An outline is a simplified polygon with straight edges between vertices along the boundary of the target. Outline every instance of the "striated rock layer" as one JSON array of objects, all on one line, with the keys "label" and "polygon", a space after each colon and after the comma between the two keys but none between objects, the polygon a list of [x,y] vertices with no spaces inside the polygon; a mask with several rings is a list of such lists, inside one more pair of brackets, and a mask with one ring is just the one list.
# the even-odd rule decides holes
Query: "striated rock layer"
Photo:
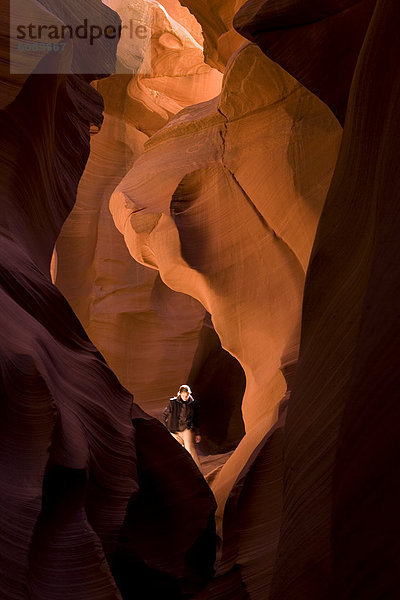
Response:
[{"label": "striated rock layer", "polygon": [[[70,306],[51,281],[49,271],[53,247],[63,223],[74,204],[78,184],[89,154],[90,126],[101,126],[103,103],[100,95],[89,83],[90,75],[29,75],[15,99],[0,113],[2,137],[2,209],[0,219],[0,381],[2,401],[0,468],[2,482],[0,520],[1,589],[3,598],[50,600],[80,598],[108,600],[122,598],[112,573],[114,573],[122,590],[127,576],[124,560],[127,553],[135,553],[128,576],[148,591],[148,597],[157,597],[158,579],[164,579],[165,597],[180,598],[200,588],[211,575],[215,543],[213,519],[214,499],[192,460],[161,425],[132,404],[132,396],[121,384],[88,338]],[[149,489],[158,490],[153,496],[153,513],[162,513],[164,526],[171,532],[187,522],[178,539],[168,540],[168,553],[161,530],[151,555],[145,535],[132,539],[129,533],[130,518],[149,524],[147,500]],[[55,73],[59,72],[61,56],[49,53],[46,58]],[[168,483],[159,475],[160,455],[164,457],[164,471],[169,473]],[[107,9],[107,17],[118,23],[118,17]],[[99,1],[90,7],[106,9]],[[197,511],[194,518],[191,508],[195,503]],[[157,449],[149,442],[157,438]],[[173,465],[180,477],[173,477]]]},{"label": "striated rock layer", "polygon": [[[152,16],[151,73],[132,75],[118,74],[96,84],[105,101],[104,120],[101,130],[92,140],[90,156],[78,189],[77,201],[57,241],[57,270],[54,274],[55,283],[67,298],[90,337],[124,385],[133,392],[138,403],[153,414],[159,416],[169,398],[191,375],[198,352],[206,309],[190,296],[173,291],[164,284],[156,271],[144,267],[132,259],[120,234],[115,227],[108,206],[110,194],[143,151],[144,144],[149,137],[168,122],[173,115],[184,107],[217,96],[221,87],[221,74],[203,63],[200,28],[193,16],[176,1],[169,0],[165,5],[169,12],[158,2],[149,3]],[[126,23],[137,13],[137,6],[114,2]],[[120,42],[118,56],[128,62],[126,47]],[[234,369],[233,359],[224,352],[226,361]],[[241,395],[236,393],[236,404],[240,407]]]},{"label": "striated rock layer", "polygon": [[204,38],[204,55],[207,63],[223,72],[232,55],[242,46],[245,40],[233,27],[233,21],[235,14],[240,8],[244,4],[245,0],[220,0],[216,3],[211,0],[181,0],[181,4],[187,7],[196,18],[201,25]]},{"label": "striated rock layer", "polygon": [[[225,502],[240,472],[277,419],[277,407],[285,392],[297,359],[304,280],[316,227],[335,164],[341,136],[341,128],[327,107],[253,45],[247,44],[234,55],[226,71],[221,95],[214,100],[185,109],[145,144],[145,151],[113,193],[110,204],[115,223],[124,236],[127,247],[135,259],[158,270],[163,281],[174,290],[190,293],[207,309],[223,345],[244,367],[247,384],[242,407],[246,434],[234,454],[214,479],[212,486],[218,502],[219,532]],[[275,521],[275,537],[280,523]]]},{"label": "striated rock layer", "polygon": [[241,35],[258,44],[264,52],[329,105],[342,124],[344,121],[349,91],[355,67],[368,25],[377,0],[320,0],[316,2],[307,2],[303,0],[247,0],[235,16],[233,25]]},{"label": "striated rock layer", "polygon": [[400,120],[397,108],[400,100],[400,69],[396,57],[400,49],[397,28],[400,16],[399,3],[379,0],[357,64],[339,159],[319,225],[306,282],[300,359],[287,417],[285,451],[285,486],[282,531],[271,599],[303,599],[391,598],[397,595],[399,576],[395,557],[399,555],[398,519],[399,491],[398,401],[399,375],[396,348],[399,338],[399,200],[400,192],[398,172]]}]

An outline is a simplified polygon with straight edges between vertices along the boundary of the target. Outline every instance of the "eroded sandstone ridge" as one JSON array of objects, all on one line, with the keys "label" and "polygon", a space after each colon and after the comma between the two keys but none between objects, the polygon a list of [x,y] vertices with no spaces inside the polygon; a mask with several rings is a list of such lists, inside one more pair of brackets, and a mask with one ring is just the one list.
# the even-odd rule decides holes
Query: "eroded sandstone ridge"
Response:
[{"label": "eroded sandstone ridge", "polygon": [[[108,206],[110,194],[142,152],[146,140],[169,121],[174,114],[186,106],[209,99],[219,94],[222,75],[203,63],[200,27],[192,15],[177,2],[169,1],[166,5],[169,12],[158,2],[148,3],[152,18],[151,72],[137,75],[115,75],[96,84],[104,99],[104,119],[101,130],[92,140],[90,157],[78,189],[77,201],[57,241],[57,268],[54,272],[55,283],[65,295],[91,338],[125,386],[134,393],[139,405],[159,416],[167,400],[190,375],[204,325],[205,309],[190,296],[174,292],[163,283],[157,272],[144,267],[132,259],[121,236],[115,227]],[[126,6],[119,2],[123,22],[129,23],[129,19],[137,14],[139,3]],[[117,56],[128,65],[130,60],[129,47],[121,42]]]},{"label": "eroded sandstone ridge", "polygon": [[[202,26],[176,0],[142,2],[107,1],[126,20],[134,9],[153,15],[152,72],[97,79],[75,75],[6,77],[2,97],[3,206],[0,218],[0,356],[2,403],[0,468],[2,475],[0,522],[1,588],[5,599],[85,599],[310,600],[373,600],[398,597],[399,446],[398,442],[399,232],[400,80],[398,27],[400,10],[397,0],[262,0],[184,1]],[[214,498],[190,458],[155,419],[141,411],[107,364],[102,351],[120,379],[141,396],[155,415],[175,379],[176,357],[181,357],[179,377],[189,376],[202,387],[204,405],[219,378],[224,380],[218,394],[225,394],[231,366],[215,335],[241,364],[247,377],[243,408],[245,436],[226,464],[208,476],[216,499],[219,542],[214,574]],[[228,420],[215,434],[216,445],[235,439],[236,430]],[[137,58],[122,39],[117,56],[127,70]],[[239,406],[225,399],[219,405],[234,413]],[[82,12],[82,3],[70,2],[74,18]],[[55,13],[69,9],[67,3],[53,2]],[[1,55],[7,58],[7,34],[2,38]],[[101,2],[93,0],[91,10],[107,10]],[[112,64],[116,47],[108,48],[107,64]],[[51,282],[50,270],[69,302]],[[101,131],[93,137],[89,154],[89,129]],[[243,387],[240,370],[233,380]],[[204,35],[206,65],[200,49]],[[170,340],[175,350],[166,355]]]},{"label": "eroded sandstone ridge", "polygon": [[245,371],[247,384],[242,406],[246,435],[238,448],[211,485],[219,505],[218,516],[221,520],[226,499],[238,475],[276,420],[280,401],[287,391],[297,359],[304,278],[319,217],[335,165],[342,130],[326,106],[252,44],[245,44],[232,58],[226,70],[221,95],[215,99],[183,110],[145,144],[145,150],[111,197],[110,210],[132,256],[143,264],[158,269],[164,282],[173,289],[193,295],[209,312],[224,347],[239,360]]},{"label": "eroded sandstone ridge", "polygon": [[325,598],[388,598],[397,596],[399,574],[394,556],[399,556],[400,546],[396,521],[400,496],[398,431],[399,407],[397,398],[399,383],[398,356],[395,349],[399,339],[399,203],[400,184],[397,165],[400,154],[399,135],[400,67],[395,57],[400,51],[397,25],[400,18],[400,6],[395,2],[379,0],[376,7],[355,71],[346,118],[343,141],[335,172],[319,225],[306,282],[303,313],[303,330],[299,363],[286,423],[284,510],[272,599]]},{"label": "eroded sandstone ridge", "polygon": [[269,56],[330,106],[343,125],[348,97],[356,63],[377,0],[324,0],[320,2],[306,2],[302,0],[247,0],[236,14],[234,20],[234,27],[244,36],[254,42]]},{"label": "eroded sandstone ridge", "polygon": [[[140,597],[158,598],[161,585],[165,597],[176,598],[199,589],[212,573],[215,542],[213,518],[214,498],[188,454],[180,449],[163,426],[132,403],[132,395],[125,389],[92,343],[64,297],[50,280],[50,262],[55,241],[65,220],[74,205],[78,184],[89,155],[90,129],[102,126],[103,97],[89,84],[93,76],[59,73],[63,56],[50,53],[43,60],[52,61],[53,76],[34,74],[18,80],[19,94],[13,86],[1,115],[2,152],[2,209],[0,219],[0,274],[1,470],[0,549],[2,598],[54,600],[63,598],[118,599],[133,582]],[[87,9],[106,11],[106,17],[118,26],[119,17],[96,0]],[[106,66],[115,54],[115,42],[104,59]],[[181,478],[171,477],[174,468],[188,485],[180,490]],[[148,535],[136,536],[136,520]],[[180,537],[172,535],[183,524]],[[170,542],[165,553],[165,532]],[[190,508],[196,503],[196,515]]]}]

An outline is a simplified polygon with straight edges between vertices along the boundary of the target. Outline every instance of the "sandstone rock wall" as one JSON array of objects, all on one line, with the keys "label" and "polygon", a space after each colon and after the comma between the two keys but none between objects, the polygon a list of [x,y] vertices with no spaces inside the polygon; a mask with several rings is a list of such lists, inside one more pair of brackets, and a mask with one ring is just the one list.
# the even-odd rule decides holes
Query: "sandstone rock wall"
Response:
[{"label": "sandstone rock wall", "polygon": [[349,91],[359,53],[377,0],[324,0],[320,2],[307,3],[302,0],[248,0],[235,15],[234,26],[242,35],[258,44],[264,52],[329,105],[339,120],[343,124],[345,116]]},{"label": "sandstone rock wall", "polygon": [[[200,28],[192,15],[177,2],[170,1],[166,5],[167,13],[159,2],[148,3],[152,13],[151,72],[137,75],[119,74],[96,84],[105,101],[105,113],[101,131],[92,138],[90,157],[79,187],[76,204],[57,241],[57,271],[54,282],[65,295],[93,341],[103,354],[124,385],[135,395],[136,401],[148,411],[159,416],[169,397],[173,395],[181,383],[188,380],[197,348],[205,314],[204,308],[190,296],[174,292],[165,285],[156,271],[145,268],[133,260],[113,222],[108,207],[109,195],[141,153],[148,137],[168,122],[171,116],[187,105],[213,97],[220,92],[221,75],[203,63]],[[124,24],[138,13],[135,3],[127,7],[122,3],[110,3],[120,10]],[[121,41],[118,52],[127,61],[127,49]]]},{"label": "sandstone rock wall", "polygon": [[215,4],[210,0],[184,0],[180,3],[189,8],[190,12],[195,16],[201,26],[204,39],[204,51],[205,59],[207,63],[223,72],[232,55],[245,41],[241,35],[233,28],[233,21],[234,15],[244,2],[244,0],[223,0]]},{"label": "sandstone rock wall", "polygon": [[[164,427],[139,409],[88,337],[66,299],[51,282],[50,267],[53,248],[61,226],[74,205],[78,184],[89,155],[90,130],[101,126],[103,103],[100,94],[89,84],[91,76],[61,73],[61,54],[48,54],[44,59],[52,62],[53,75],[32,74],[14,85],[4,96],[10,98],[0,116],[2,137],[1,154],[2,209],[0,219],[0,367],[1,417],[0,470],[1,474],[0,529],[1,594],[3,598],[52,600],[80,598],[121,599],[115,576],[122,587],[127,576],[125,565],[126,547],[136,555],[130,563],[129,577],[152,598],[158,597],[158,582],[161,578],[165,595],[176,598],[199,589],[211,575],[215,545],[212,495],[190,457],[173,440]],[[165,540],[155,543],[155,553],[150,557],[144,536],[129,542],[130,507],[134,505],[133,516],[144,524],[149,521],[145,502],[151,487],[159,491],[153,498],[153,513],[163,513],[163,525],[173,531],[183,522],[188,521],[179,539],[170,540],[168,553],[160,560],[158,548]],[[187,482],[186,494],[174,494],[181,484],[171,478],[172,464]],[[163,471],[169,473],[168,489],[159,472],[161,454],[164,458]],[[106,10],[98,1],[85,5],[88,11]],[[115,50],[104,56],[105,65],[112,63]],[[106,16],[118,24],[118,16],[107,9]],[[160,446],[157,450],[148,442],[155,438]],[[189,508],[195,503],[197,508],[196,519]]]},{"label": "sandstone rock wall", "polygon": [[277,418],[277,405],[286,392],[287,384],[282,370],[296,363],[300,331],[300,320],[304,278],[317,224],[333,170],[341,137],[341,128],[326,106],[274,63],[265,57],[256,46],[247,44],[234,55],[226,71],[221,97],[186,109],[146,143],[145,151],[111,196],[110,206],[114,220],[134,258],[143,264],[158,268],[163,281],[174,290],[189,293],[199,300],[211,315],[214,326],[224,347],[237,358],[245,370],[247,385],[242,407],[247,436],[213,483],[221,519],[225,500],[240,470]]},{"label": "sandstone rock wall", "polygon": [[399,182],[396,164],[400,153],[398,112],[400,71],[395,56],[399,44],[396,24],[400,16],[398,3],[378,1],[359,59],[353,82],[340,154],[319,226],[306,281],[300,358],[287,418],[285,452],[285,489],[282,528],[272,598],[366,598],[393,597],[397,594],[398,574],[393,557],[400,553],[396,522],[399,497],[398,475],[399,455],[396,426],[398,415],[397,393],[399,374],[393,346],[399,338],[398,313],[399,268],[398,213]]},{"label": "sandstone rock wall", "polygon": [[[217,5],[186,0],[203,27],[207,60],[225,74],[220,94],[220,75],[202,63],[200,30],[186,10],[171,0],[145,4],[153,12],[152,73],[115,76],[90,86],[91,75],[5,77],[1,116],[3,205],[0,220],[0,360],[2,403],[0,468],[2,477],[0,554],[3,566],[1,588],[6,598],[155,598],[218,600],[328,600],[396,598],[399,544],[396,525],[399,500],[397,369],[399,294],[398,195],[399,122],[398,3],[393,0],[306,3],[301,0],[222,2]],[[179,375],[197,381],[211,356],[219,356],[224,378],[230,369],[214,334],[241,364],[247,377],[243,408],[245,435],[227,463],[208,477],[218,503],[217,524],[220,537],[214,578],[214,499],[192,461],[159,423],[140,410],[101,355],[156,414],[177,375],[175,358],[185,356]],[[54,243],[75,200],[79,181],[77,206],[63,230],[51,264]],[[107,2],[123,14],[145,5]],[[130,65],[132,49],[121,43],[118,60]],[[225,431],[241,435],[236,422],[226,420]],[[234,371],[238,388],[245,386],[241,370]],[[50,269],[70,303],[50,281]],[[222,403],[227,411],[237,412],[235,400]],[[87,337],[81,323],[101,347],[101,354]],[[246,44],[234,27],[260,45]],[[330,109],[345,123],[341,148],[341,129]],[[89,130],[101,129],[93,138],[89,157]],[[219,378],[210,368],[210,387]],[[57,14],[69,6],[53,3]],[[81,264],[83,274],[77,278],[75,264]],[[94,0],[91,9],[105,8]]]}]

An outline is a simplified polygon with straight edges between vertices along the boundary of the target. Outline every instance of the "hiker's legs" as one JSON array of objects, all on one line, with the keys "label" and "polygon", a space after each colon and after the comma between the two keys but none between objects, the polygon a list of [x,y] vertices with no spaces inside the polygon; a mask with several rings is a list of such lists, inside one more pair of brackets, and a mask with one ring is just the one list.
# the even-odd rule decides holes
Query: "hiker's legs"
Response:
[{"label": "hiker's legs", "polygon": [[201,469],[201,468],[194,442],[194,435],[192,431],[188,429],[183,430],[185,431],[179,432],[184,442],[184,447],[191,455],[198,468]]}]

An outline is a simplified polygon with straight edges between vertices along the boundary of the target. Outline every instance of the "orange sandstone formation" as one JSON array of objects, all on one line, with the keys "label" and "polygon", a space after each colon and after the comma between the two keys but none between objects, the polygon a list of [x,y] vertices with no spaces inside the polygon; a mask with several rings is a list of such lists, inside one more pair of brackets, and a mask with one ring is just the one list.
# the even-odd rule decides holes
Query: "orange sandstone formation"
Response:
[{"label": "orange sandstone formation", "polygon": [[218,3],[211,0],[182,0],[181,4],[187,7],[196,18],[201,25],[204,38],[204,51],[205,59],[207,63],[223,72],[227,64],[234,52],[242,46],[245,40],[233,27],[233,20],[236,13],[245,2],[245,0],[220,0]]},{"label": "orange sandstone formation", "polygon": [[330,106],[342,124],[346,111],[348,96],[357,59],[377,0],[322,0],[318,2],[306,2],[302,0],[247,0],[235,16],[233,25],[239,33],[258,44],[263,51]]},{"label": "orange sandstone formation", "polygon": [[[264,0],[184,1],[203,26],[206,60],[225,74],[220,94],[220,74],[203,63],[199,25],[176,0],[137,2],[92,0],[90,7],[111,17],[105,3],[127,20],[132,14],[153,26],[151,42],[139,56],[123,37],[117,59],[128,72],[89,85],[92,75],[6,77],[2,96],[3,208],[0,220],[0,360],[2,403],[0,470],[2,474],[0,553],[3,565],[1,589],[6,598],[117,600],[122,598],[222,600],[372,600],[395,597],[399,585],[396,558],[400,552],[396,523],[399,502],[398,385],[399,210],[399,36],[400,9],[396,0]],[[198,470],[161,425],[140,410],[104,360],[103,353],[123,383],[156,415],[172,387],[186,378],[197,383],[211,422],[221,408],[232,416],[208,440],[211,451],[234,442],[242,434],[234,389],[244,387],[243,372],[221,349],[215,331],[228,351],[240,361],[247,379],[243,408],[245,436],[226,464],[208,476],[218,502],[217,522],[221,538],[215,575],[204,590],[198,591],[211,577],[214,558],[214,501]],[[93,346],[59,289],[63,291],[101,353]],[[79,180],[78,201],[62,231],[50,264],[54,243],[75,200]],[[342,130],[328,107],[343,121],[348,102],[343,141],[337,161]],[[229,394],[218,403],[208,393],[230,388]],[[68,4],[43,0],[42,4],[63,12]],[[82,179],[89,152],[89,130],[99,126]],[[83,9],[79,2],[71,2],[73,17]],[[2,37],[1,56],[6,57],[6,36]],[[240,33],[260,45],[244,44]]]},{"label": "orange sandstone formation", "polygon": [[400,454],[398,440],[399,406],[398,397],[399,283],[400,279],[399,212],[400,182],[398,172],[400,129],[398,107],[400,100],[399,35],[400,5],[389,0],[379,0],[361,51],[353,81],[340,154],[317,232],[305,288],[302,342],[296,379],[289,405],[285,437],[285,485],[281,535],[271,600],[299,600],[361,598],[368,600],[397,597],[399,576],[397,558],[400,551],[398,524]]},{"label": "orange sandstone formation", "polygon": [[341,136],[341,128],[326,106],[262,53],[255,45],[247,44],[234,55],[225,74],[222,92],[219,98],[183,110],[147,142],[145,150],[111,196],[110,206],[114,220],[134,258],[143,264],[159,270],[162,280],[172,289],[193,295],[208,311],[224,347],[239,360],[245,371],[247,383],[243,406],[246,435],[213,484],[221,516],[226,498],[238,474],[277,418],[277,405],[286,392],[287,384],[283,372],[296,363],[300,332],[300,317],[305,274],[318,220],[333,171]]},{"label": "orange sandstone formation", "polygon": [[[63,74],[62,54],[50,53],[44,57],[53,74],[28,76],[14,98],[21,79],[3,96],[13,98],[0,113],[2,138],[1,155],[2,209],[0,215],[0,350],[1,428],[0,459],[1,485],[0,506],[0,586],[2,598],[51,600],[79,598],[90,600],[122,600],[114,577],[123,585],[128,575],[124,560],[128,551],[136,554],[129,564],[129,577],[152,598],[158,597],[158,581],[163,580],[164,597],[176,597],[199,589],[211,575],[215,542],[213,518],[214,501],[207,485],[185,451],[180,449],[162,425],[139,409],[88,337],[65,298],[50,280],[50,262],[55,241],[74,203],[78,184],[89,155],[90,129],[101,125],[103,104],[100,94],[89,84],[93,75]],[[165,539],[154,540],[154,554],[150,553],[145,537],[130,539],[130,517],[145,524],[149,517],[147,499],[153,489],[152,513],[163,513],[163,524],[170,532],[190,521],[164,552]],[[86,10],[98,16],[99,10],[117,26],[119,17],[97,0],[85,4]],[[107,48],[98,72],[103,72],[114,60],[115,44]],[[174,469],[188,482],[184,493],[179,478],[170,477]],[[195,503],[198,510],[194,518],[190,507]],[[159,471],[170,473],[167,483]],[[155,438],[159,448],[151,444]]]},{"label": "orange sandstone formation", "polygon": [[[104,121],[100,132],[92,138],[90,157],[79,186],[76,204],[57,241],[57,264],[56,284],[68,299],[92,340],[100,349],[124,385],[134,393],[137,402],[154,414],[159,415],[167,400],[190,374],[205,316],[205,309],[190,296],[174,292],[164,284],[157,273],[136,263],[129,254],[123,240],[113,223],[108,207],[109,195],[141,153],[148,137],[168,122],[171,116],[187,105],[209,99],[220,92],[221,74],[204,64],[201,46],[191,33],[200,38],[199,27],[192,15],[175,1],[166,6],[190,28],[190,32],[170,16],[159,2],[150,2],[147,8],[152,11],[151,73],[131,75],[118,74],[96,84],[105,101]],[[130,16],[137,16],[137,5],[119,3],[121,14],[128,23]],[[118,51],[120,57],[128,63],[127,48],[121,42]]]}]

